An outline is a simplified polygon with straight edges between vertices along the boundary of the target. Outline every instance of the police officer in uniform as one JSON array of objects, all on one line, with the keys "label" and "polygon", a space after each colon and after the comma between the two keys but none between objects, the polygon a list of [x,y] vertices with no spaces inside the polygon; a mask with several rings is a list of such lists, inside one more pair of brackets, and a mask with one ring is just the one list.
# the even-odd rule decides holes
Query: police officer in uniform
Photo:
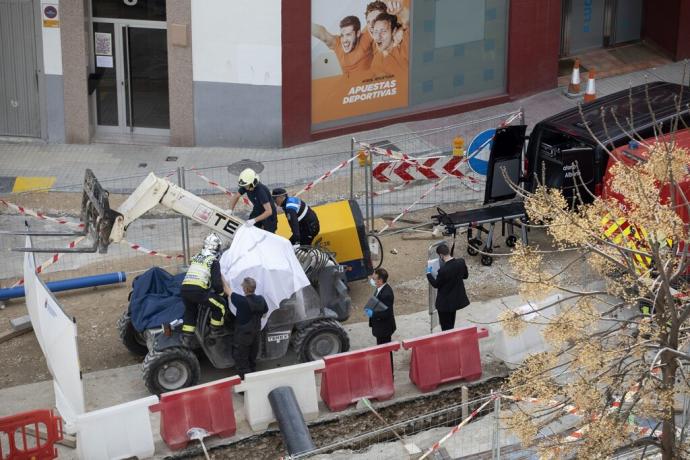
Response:
[{"label": "police officer in uniform", "polygon": [[245,277],[241,284],[244,295],[232,292],[229,285],[225,282],[225,292],[229,293],[231,302],[236,307],[236,313],[232,355],[235,362],[235,370],[243,380],[246,373],[256,372],[256,359],[258,354],[260,341],[261,321],[262,316],[268,312],[268,307],[264,297],[255,294],[256,282],[252,277]]},{"label": "police officer in uniform", "polygon": [[303,201],[297,197],[289,197],[285,188],[276,188],[271,192],[276,204],[282,207],[285,213],[292,232],[290,242],[294,245],[310,245],[318,234],[320,230],[319,220],[315,212]]},{"label": "police officer in uniform", "polygon": [[198,307],[201,303],[211,309],[211,336],[223,335],[224,329],[225,304],[222,295],[224,288],[218,259],[220,252],[221,240],[214,232],[205,237],[203,249],[191,259],[189,267],[181,287],[180,292],[185,308],[182,331],[183,335],[183,342],[188,346],[194,343],[192,338],[196,330]]},{"label": "police officer in uniform", "polygon": [[277,228],[277,213],[274,201],[268,188],[259,181],[259,177],[252,168],[247,168],[241,172],[238,181],[239,188],[237,193],[230,198],[230,213],[231,215],[240,197],[246,194],[253,206],[252,210],[249,217],[245,224],[250,226],[254,225],[274,234]]}]

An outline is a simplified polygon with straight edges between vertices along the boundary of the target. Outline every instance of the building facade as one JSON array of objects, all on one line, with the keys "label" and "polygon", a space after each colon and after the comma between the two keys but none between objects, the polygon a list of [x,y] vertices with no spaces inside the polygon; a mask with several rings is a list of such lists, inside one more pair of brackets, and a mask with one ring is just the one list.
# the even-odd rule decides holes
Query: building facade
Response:
[{"label": "building facade", "polygon": [[55,143],[121,142],[130,143],[150,142],[181,146],[287,146],[401,121],[441,116],[504,102],[556,86],[559,59],[592,49],[646,40],[677,61],[690,56],[690,0],[402,0],[395,11],[367,0],[0,0],[0,136],[36,137]]}]

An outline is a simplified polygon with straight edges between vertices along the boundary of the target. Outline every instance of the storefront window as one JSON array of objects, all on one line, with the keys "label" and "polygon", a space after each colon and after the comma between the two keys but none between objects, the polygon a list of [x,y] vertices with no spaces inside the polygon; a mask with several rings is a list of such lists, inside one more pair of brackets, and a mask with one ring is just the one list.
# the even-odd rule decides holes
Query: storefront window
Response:
[{"label": "storefront window", "polygon": [[412,27],[413,31],[410,99],[410,106],[425,105],[436,102],[446,104],[454,101],[472,99],[503,93],[506,85],[507,25],[508,0],[416,0],[414,4]]},{"label": "storefront window", "polygon": [[99,18],[131,19],[160,21],[166,21],[166,0],[92,0],[92,16]]}]

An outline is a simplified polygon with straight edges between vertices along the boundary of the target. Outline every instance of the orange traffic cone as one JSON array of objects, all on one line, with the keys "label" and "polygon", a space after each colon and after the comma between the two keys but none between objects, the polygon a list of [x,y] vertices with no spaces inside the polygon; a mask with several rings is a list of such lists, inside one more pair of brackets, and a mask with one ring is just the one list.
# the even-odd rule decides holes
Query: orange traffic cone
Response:
[{"label": "orange traffic cone", "polygon": [[571,79],[566,95],[570,97],[575,97],[579,96],[581,92],[580,67],[580,63],[579,59],[575,59],[574,65],[573,67]]},{"label": "orange traffic cone", "polygon": [[587,85],[584,97],[584,102],[590,102],[596,100],[595,77],[595,73],[594,69],[590,69],[588,77]]}]

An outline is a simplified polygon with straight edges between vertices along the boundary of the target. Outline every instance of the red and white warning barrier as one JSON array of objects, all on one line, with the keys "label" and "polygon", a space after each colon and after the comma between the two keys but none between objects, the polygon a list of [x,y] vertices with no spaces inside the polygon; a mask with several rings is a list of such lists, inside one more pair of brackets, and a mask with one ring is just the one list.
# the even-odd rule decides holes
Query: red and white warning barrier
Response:
[{"label": "red and white warning barrier", "polygon": [[435,451],[439,449],[443,443],[447,441],[451,437],[457,433],[483,409],[490,403],[494,401],[500,397],[500,393],[496,393],[489,399],[479,407],[472,412],[469,416],[456,426],[447,434],[442,438],[431,446],[418,460],[423,460]]},{"label": "red and white warning barrier", "polygon": [[[426,163],[433,159],[418,159],[410,156],[404,153],[372,146],[365,143],[359,143],[363,148],[371,154],[375,154],[391,158],[402,164],[393,170],[401,178],[408,181],[416,179],[408,173],[409,168],[413,167],[418,171],[427,177],[432,175],[451,176],[455,177],[461,180],[464,185],[475,191],[479,191],[474,185],[481,184],[482,181],[471,175],[464,173],[457,168],[462,164],[468,160],[464,157],[456,156],[451,157],[448,162],[444,164],[441,171],[435,170]],[[386,182],[390,180],[383,172],[395,163],[388,164],[380,163],[385,166],[376,166],[379,168],[377,181]]]},{"label": "red and white warning barrier", "polygon": [[349,159],[341,162],[337,166],[330,170],[325,173],[321,176],[315,180],[310,182],[301,190],[293,196],[299,196],[304,193],[314,188],[314,186],[331,176],[336,172],[352,162],[359,157],[356,155]]},{"label": "red and white warning barrier", "polygon": [[[372,176],[379,182],[386,183],[391,181],[392,176],[396,176],[401,179],[407,182],[415,180],[438,180],[443,176],[448,174],[460,178],[466,178],[474,183],[479,183],[480,179],[462,172],[457,169],[464,162],[463,157],[455,156],[450,157],[446,156],[440,157],[428,157],[423,159],[415,160],[420,163],[416,165],[413,161],[405,160],[378,163],[372,170]],[[440,170],[433,168],[439,166],[443,163]]]},{"label": "red and white warning barrier", "polygon": [[[217,182],[200,173],[197,169],[193,168],[192,167],[192,171],[196,173],[195,174],[208,183],[208,184],[221,191],[230,197],[238,194],[237,192],[233,192],[226,188],[222,186]],[[251,205],[250,201],[246,196],[242,196],[242,202],[247,206]]]}]

